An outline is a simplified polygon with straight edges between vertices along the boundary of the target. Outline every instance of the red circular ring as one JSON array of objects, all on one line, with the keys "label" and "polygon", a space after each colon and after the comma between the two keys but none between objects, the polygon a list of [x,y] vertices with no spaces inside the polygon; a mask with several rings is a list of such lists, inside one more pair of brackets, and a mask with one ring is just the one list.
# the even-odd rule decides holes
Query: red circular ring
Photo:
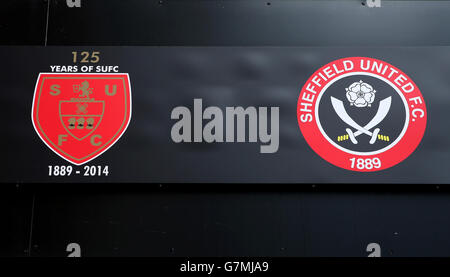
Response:
[{"label": "red circular ring", "polygon": [[[422,95],[416,84],[403,72],[390,64],[380,60],[366,57],[349,57],[336,60],[325,65],[315,72],[308,80],[303,87],[300,93],[297,104],[297,117],[300,129],[305,139],[311,148],[320,156],[327,161],[336,166],[349,170],[367,172],[382,170],[393,166],[401,162],[409,156],[418,146],[425,132],[427,117],[426,106]],[[409,113],[409,120],[407,130],[401,139],[392,147],[378,154],[366,155],[359,155],[349,153],[337,148],[328,141],[321,132],[317,124],[317,120],[315,116],[316,102],[319,95],[326,92],[321,89],[338,77],[351,72],[371,73],[382,77],[388,80],[401,91],[408,104],[407,113]],[[319,86],[311,80],[320,73],[324,77],[315,95],[305,89],[309,86]],[[312,121],[305,121],[307,112],[305,112],[305,103],[310,103]],[[335,75],[329,78],[325,81],[326,76],[323,71],[328,68],[334,68]],[[353,68],[347,71],[339,72],[339,69],[343,71],[344,61],[349,61],[345,64],[353,63]],[[360,64],[365,61],[370,62],[371,65],[378,64],[376,67],[371,66],[367,69],[363,69]],[[409,92],[401,88],[410,82],[414,88]],[[384,72],[378,69],[381,64],[390,68]],[[375,169],[374,162],[378,163],[374,158],[378,158],[380,162],[380,166]],[[365,167],[361,169],[360,159]],[[397,79],[400,75],[404,78]],[[311,99],[307,101],[304,99]]]}]

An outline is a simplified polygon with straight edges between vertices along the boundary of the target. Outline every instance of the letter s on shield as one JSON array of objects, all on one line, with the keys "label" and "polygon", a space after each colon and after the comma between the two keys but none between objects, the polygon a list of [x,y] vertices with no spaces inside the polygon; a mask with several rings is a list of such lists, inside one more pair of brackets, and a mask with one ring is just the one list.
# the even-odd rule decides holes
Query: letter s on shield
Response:
[{"label": "letter s on shield", "polygon": [[90,161],[102,154],[118,141],[126,130],[131,118],[131,89],[129,77],[127,73],[111,74],[77,74],[41,73],[38,78],[34,95],[32,111],[32,122],[37,133],[47,146],[64,159],[76,165],[80,165]]}]

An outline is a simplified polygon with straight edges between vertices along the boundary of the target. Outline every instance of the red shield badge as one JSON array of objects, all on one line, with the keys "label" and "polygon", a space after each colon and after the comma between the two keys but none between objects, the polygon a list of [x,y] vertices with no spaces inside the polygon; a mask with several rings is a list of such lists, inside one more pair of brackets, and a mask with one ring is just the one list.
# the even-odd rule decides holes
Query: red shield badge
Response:
[{"label": "red shield badge", "polygon": [[37,81],[32,108],[32,119],[35,130],[48,147],[64,159],[76,165],[81,165],[99,156],[111,147],[124,133],[131,119],[131,89],[128,74],[121,73],[117,74],[79,74],[41,73]]}]

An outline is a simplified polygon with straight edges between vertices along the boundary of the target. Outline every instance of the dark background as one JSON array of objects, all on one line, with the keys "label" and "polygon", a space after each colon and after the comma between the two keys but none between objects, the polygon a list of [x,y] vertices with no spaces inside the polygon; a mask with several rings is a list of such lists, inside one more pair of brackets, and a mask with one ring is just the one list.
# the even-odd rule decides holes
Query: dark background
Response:
[{"label": "dark background", "polygon": [[[372,242],[380,243],[382,256],[449,256],[450,241],[448,234],[450,230],[448,178],[423,184],[396,186],[385,184],[298,184],[294,187],[275,184],[218,184],[223,180],[214,180],[214,184],[57,184],[2,183],[0,199],[2,215],[0,256],[65,256],[67,243],[75,242],[81,245],[83,256],[319,256],[367,256],[366,245]],[[69,9],[62,0],[4,1],[0,7],[0,42],[4,45],[27,45],[44,46],[67,45],[87,46],[104,45],[201,46],[283,46],[344,47],[349,46],[372,47],[433,47],[445,52],[450,43],[449,25],[450,1],[382,1],[382,8],[369,8],[360,1],[218,1],[82,0],[82,8]],[[423,67],[439,73],[439,66],[425,61]],[[447,173],[446,163],[433,165],[424,159],[423,166],[438,166]],[[8,147],[3,135],[2,146]],[[25,57],[17,56],[18,62]]]}]

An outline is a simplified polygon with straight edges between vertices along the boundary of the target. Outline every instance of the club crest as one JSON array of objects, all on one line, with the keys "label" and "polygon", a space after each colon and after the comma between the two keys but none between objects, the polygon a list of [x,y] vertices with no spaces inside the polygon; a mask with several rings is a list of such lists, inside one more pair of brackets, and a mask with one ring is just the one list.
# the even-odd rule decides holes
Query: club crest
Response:
[{"label": "club crest", "polygon": [[131,89],[128,74],[63,74],[41,73],[38,78],[34,95],[32,113],[32,122],[37,133],[47,146],[64,159],[76,165],[81,165],[99,156],[112,146],[124,133],[131,119]]},{"label": "club crest", "polygon": [[385,169],[397,164],[402,161],[412,153],[421,141],[426,127],[426,107],[421,92],[413,81],[400,70],[383,61],[362,57],[352,57],[338,60],[326,65],[317,71],[313,75],[304,86],[299,96],[297,110],[298,121],[301,131],[309,145],[323,158],[333,164],[349,170],[360,171],[375,171]]}]

